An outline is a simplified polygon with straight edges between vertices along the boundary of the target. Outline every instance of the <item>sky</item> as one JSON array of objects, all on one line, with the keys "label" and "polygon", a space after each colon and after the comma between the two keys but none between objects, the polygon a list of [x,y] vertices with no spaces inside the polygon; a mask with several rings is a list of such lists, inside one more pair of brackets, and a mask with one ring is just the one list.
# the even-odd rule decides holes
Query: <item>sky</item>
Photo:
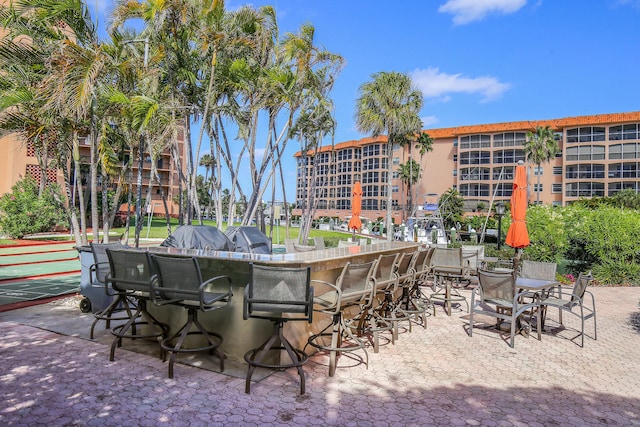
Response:
[{"label": "sky", "polygon": [[[421,115],[424,129],[525,120],[540,120],[574,116],[640,111],[640,25],[640,0],[401,0],[395,1],[365,0],[280,0],[243,2],[239,0],[226,0],[227,9],[233,9],[246,4],[257,6],[270,5],[275,6],[280,33],[296,32],[302,23],[314,24],[316,44],[343,57],[346,61],[330,96],[334,100],[337,125],[335,139],[336,143],[369,136],[358,131],[353,118],[359,87],[376,72],[393,71],[409,74],[425,98]],[[87,4],[104,18],[112,5],[108,0],[89,0]],[[289,200],[295,193],[295,161],[291,159],[287,192]],[[291,156],[301,148],[296,140],[288,144]]]}]

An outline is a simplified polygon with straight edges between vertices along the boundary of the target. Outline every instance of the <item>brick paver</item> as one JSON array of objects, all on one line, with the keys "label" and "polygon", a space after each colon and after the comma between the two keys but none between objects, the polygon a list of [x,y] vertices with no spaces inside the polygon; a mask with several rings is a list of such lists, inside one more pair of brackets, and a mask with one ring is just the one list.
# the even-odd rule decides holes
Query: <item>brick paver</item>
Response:
[{"label": "brick paver", "polygon": [[[334,377],[327,377],[327,356],[314,355],[305,366],[308,393],[300,397],[296,370],[275,373],[252,386],[252,395],[244,394],[244,379],[180,364],[176,366],[176,379],[167,379],[166,364],[152,356],[120,349],[114,362],[108,362],[109,348],[104,343],[52,332],[0,317],[0,389],[0,425],[114,425],[177,425],[200,426],[223,425],[310,425],[371,426],[404,425],[561,426],[640,425],[640,288],[594,288],[598,318],[598,341],[587,336],[584,349],[569,339],[577,335],[578,319],[564,314],[566,329],[544,334],[542,341],[518,336],[513,350],[496,331],[477,329],[471,339],[466,333],[465,313],[458,312],[448,318],[439,307],[435,317],[429,317],[428,328],[414,327],[412,333],[403,331],[396,345],[384,345],[377,355],[370,351],[369,369],[343,358]],[[586,329],[591,337],[593,328],[590,321]]]}]

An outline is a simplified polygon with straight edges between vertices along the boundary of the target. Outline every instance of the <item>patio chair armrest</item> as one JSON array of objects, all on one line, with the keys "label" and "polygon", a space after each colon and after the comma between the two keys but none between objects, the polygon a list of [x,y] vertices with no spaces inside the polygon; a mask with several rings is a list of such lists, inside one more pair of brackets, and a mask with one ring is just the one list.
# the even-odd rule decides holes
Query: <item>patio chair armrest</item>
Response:
[{"label": "patio chair armrest", "polygon": [[[89,277],[90,283],[93,287],[94,285],[94,276],[98,275],[97,274],[97,271],[99,266],[104,266],[109,267],[109,263],[107,262],[99,262],[101,263],[96,263],[92,264],[89,268]],[[101,282],[96,282],[100,284]],[[96,276],[96,281],[97,281],[97,277]]]},{"label": "patio chair armrest", "polygon": [[591,307],[595,312],[595,298],[593,294],[593,293],[586,289],[585,288],[583,299],[582,297],[582,302],[584,306],[585,295],[589,295],[591,302]]},{"label": "patio chair armrest", "polygon": [[[209,279],[204,282],[199,286],[200,307],[203,311],[207,311],[205,305],[209,305],[221,301],[226,301],[228,305],[231,300],[233,294],[232,289],[232,282],[230,276],[221,275]],[[205,299],[205,289],[214,282],[226,280],[228,284],[228,291],[226,292],[215,293],[213,298],[211,298],[208,300]]]},{"label": "patio chair armrest", "polygon": [[150,280],[150,300],[157,306],[161,306],[165,305],[172,304],[182,301],[181,299],[158,299],[158,295],[163,288],[158,286],[159,280],[157,275],[153,275]]},{"label": "patio chair armrest", "polygon": [[[342,297],[342,290],[332,283],[320,280],[315,279],[311,279],[310,283],[316,283],[327,287],[331,289],[324,293],[335,292],[337,295],[336,301],[340,301]],[[312,292],[315,297],[315,292],[314,287],[311,287]],[[320,297],[324,294],[319,294]]]}]

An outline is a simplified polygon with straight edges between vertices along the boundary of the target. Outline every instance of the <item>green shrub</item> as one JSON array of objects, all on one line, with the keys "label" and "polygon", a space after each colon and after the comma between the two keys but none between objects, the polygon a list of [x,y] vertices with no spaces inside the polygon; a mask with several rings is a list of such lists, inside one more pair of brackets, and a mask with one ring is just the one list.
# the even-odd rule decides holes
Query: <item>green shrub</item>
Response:
[{"label": "green shrub", "polygon": [[12,192],[4,195],[0,198],[0,226],[4,233],[14,238],[21,238],[28,234],[50,231],[59,226],[67,226],[68,223],[65,210],[61,203],[62,198],[59,187],[54,184],[47,186],[42,197],[38,197],[38,186],[35,180],[28,176],[15,184],[12,188]]},{"label": "green shrub", "polygon": [[618,260],[612,260],[604,259],[601,263],[593,265],[592,270],[595,279],[600,283],[613,285],[617,284],[637,286],[640,285],[640,264],[633,262],[630,263]]},{"label": "green shrub", "polygon": [[551,206],[536,205],[528,207],[526,219],[531,243],[523,252],[525,258],[539,261],[560,263],[561,262],[567,249],[568,242],[564,218],[562,214],[562,210]]}]

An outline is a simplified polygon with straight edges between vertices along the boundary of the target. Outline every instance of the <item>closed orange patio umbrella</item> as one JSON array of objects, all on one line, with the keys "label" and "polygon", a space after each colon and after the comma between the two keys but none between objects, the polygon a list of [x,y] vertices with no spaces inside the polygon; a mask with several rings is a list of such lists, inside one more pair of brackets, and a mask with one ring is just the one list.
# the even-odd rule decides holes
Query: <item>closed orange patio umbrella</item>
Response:
[{"label": "closed orange patio umbrella", "polygon": [[526,170],[521,161],[516,168],[511,199],[511,215],[512,221],[506,237],[505,243],[514,248],[523,248],[529,245],[530,241],[526,224],[527,196],[527,185]]},{"label": "closed orange patio umbrella", "polygon": [[360,181],[356,181],[353,188],[352,193],[351,207],[352,211],[352,215],[348,224],[348,229],[352,229],[355,236],[356,229],[360,229],[362,225],[360,218],[362,198],[362,189]]}]

